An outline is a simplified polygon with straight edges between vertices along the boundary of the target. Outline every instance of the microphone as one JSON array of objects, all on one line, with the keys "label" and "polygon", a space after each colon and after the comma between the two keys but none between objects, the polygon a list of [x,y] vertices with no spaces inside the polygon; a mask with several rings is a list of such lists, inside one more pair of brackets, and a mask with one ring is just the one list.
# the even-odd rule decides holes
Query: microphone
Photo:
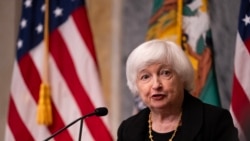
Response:
[{"label": "microphone", "polygon": [[99,107],[101,108],[96,108],[94,112],[95,112],[95,115],[100,116],[104,116],[108,114],[108,109],[104,107]]},{"label": "microphone", "polygon": [[95,112],[90,113],[79,118],[75,120],[66,126],[62,128],[56,132],[46,139],[43,141],[47,141],[54,137],[60,133],[65,130],[69,127],[71,126],[80,120],[81,120],[80,126],[79,137],[79,141],[81,140],[81,136],[82,130],[83,119],[85,119],[86,118],[94,115],[99,116],[104,116],[108,114],[108,109],[105,107],[100,107],[98,108],[97,108],[93,111]]}]

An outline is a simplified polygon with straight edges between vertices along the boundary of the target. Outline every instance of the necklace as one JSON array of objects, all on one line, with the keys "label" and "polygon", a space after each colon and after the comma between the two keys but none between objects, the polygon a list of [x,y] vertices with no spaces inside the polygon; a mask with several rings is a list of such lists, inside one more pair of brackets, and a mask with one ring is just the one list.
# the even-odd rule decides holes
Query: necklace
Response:
[{"label": "necklace", "polygon": [[[152,129],[152,122],[151,117],[151,113],[150,111],[148,123],[149,125],[149,137],[150,141],[155,141],[153,140]],[[176,134],[178,126],[179,126],[181,121],[182,111],[179,116],[179,119],[178,124],[175,129],[174,132],[169,140],[170,141],[172,141]]]}]

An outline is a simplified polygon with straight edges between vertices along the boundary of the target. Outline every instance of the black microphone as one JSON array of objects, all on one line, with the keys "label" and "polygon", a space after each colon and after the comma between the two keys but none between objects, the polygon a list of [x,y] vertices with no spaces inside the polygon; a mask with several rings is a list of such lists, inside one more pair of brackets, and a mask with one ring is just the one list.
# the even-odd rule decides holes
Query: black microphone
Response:
[{"label": "black microphone", "polygon": [[66,129],[74,124],[78,121],[81,120],[80,126],[79,137],[79,141],[81,140],[81,136],[82,130],[83,119],[85,119],[86,118],[94,115],[99,116],[104,116],[108,114],[108,109],[105,107],[100,107],[98,108],[97,108],[93,111],[95,112],[90,113],[79,118],[75,120],[66,126],[62,128],[46,139],[43,141],[48,141],[50,139],[54,137]]},{"label": "black microphone", "polygon": [[104,107],[99,107],[101,108],[96,108],[94,112],[95,112],[95,115],[100,116],[104,116],[108,114],[108,109]]}]

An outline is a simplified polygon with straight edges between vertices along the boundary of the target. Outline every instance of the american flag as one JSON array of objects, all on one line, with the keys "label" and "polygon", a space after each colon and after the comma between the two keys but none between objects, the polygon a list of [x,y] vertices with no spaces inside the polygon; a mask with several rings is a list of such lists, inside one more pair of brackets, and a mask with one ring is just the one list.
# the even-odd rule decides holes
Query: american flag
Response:
[{"label": "american flag", "polygon": [[[48,9],[49,13],[49,39],[48,62],[48,66],[43,65],[45,43],[44,42],[44,18],[46,6],[44,0],[24,0],[22,4],[22,15],[20,21],[19,34],[17,41],[16,56],[13,73],[10,93],[9,110],[6,129],[5,140],[8,141],[20,140],[24,141],[43,140],[50,136],[58,130],[80,117],[89,113],[93,112],[95,108],[105,106],[100,84],[96,59],[95,52],[84,0],[50,0]],[[37,108],[39,97],[39,91],[43,76],[44,67],[48,67],[48,80],[51,91],[51,103],[53,120],[51,125],[47,126],[38,124],[36,120]],[[93,117],[85,119],[83,123],[82,136],[86,141],[109,141],[113,140],[109,130],[108,121],[107,117],[99,117],[93,116]],[[80,124],[76,124],[55,137],[54,140],[67,141],[78,139],[79,129]]]},{"label": "american flag", "polygon": [[249,0],[242,0],[241,3],[240,11],[239,16],[238,31],[237,35],[235,52],[234,67],[233,88],[231,104],[230,110],[233,116],[235,124],[238,128],[240,140],[243,141],[250,141],[250,62],[249,64],[250,58],[250,5]]}]

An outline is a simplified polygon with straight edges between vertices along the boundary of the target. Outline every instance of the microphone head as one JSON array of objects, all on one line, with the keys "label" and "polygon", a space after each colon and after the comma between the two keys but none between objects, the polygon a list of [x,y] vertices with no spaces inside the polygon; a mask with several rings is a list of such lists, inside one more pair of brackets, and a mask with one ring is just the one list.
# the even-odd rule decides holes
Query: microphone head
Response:
[{"label": "microphone head", "polygon": [[98,116],[104,116],[108,114],[108,109],[105,107],[98,107],[100,108],[96,108],[95,111],[95,115]]}]

